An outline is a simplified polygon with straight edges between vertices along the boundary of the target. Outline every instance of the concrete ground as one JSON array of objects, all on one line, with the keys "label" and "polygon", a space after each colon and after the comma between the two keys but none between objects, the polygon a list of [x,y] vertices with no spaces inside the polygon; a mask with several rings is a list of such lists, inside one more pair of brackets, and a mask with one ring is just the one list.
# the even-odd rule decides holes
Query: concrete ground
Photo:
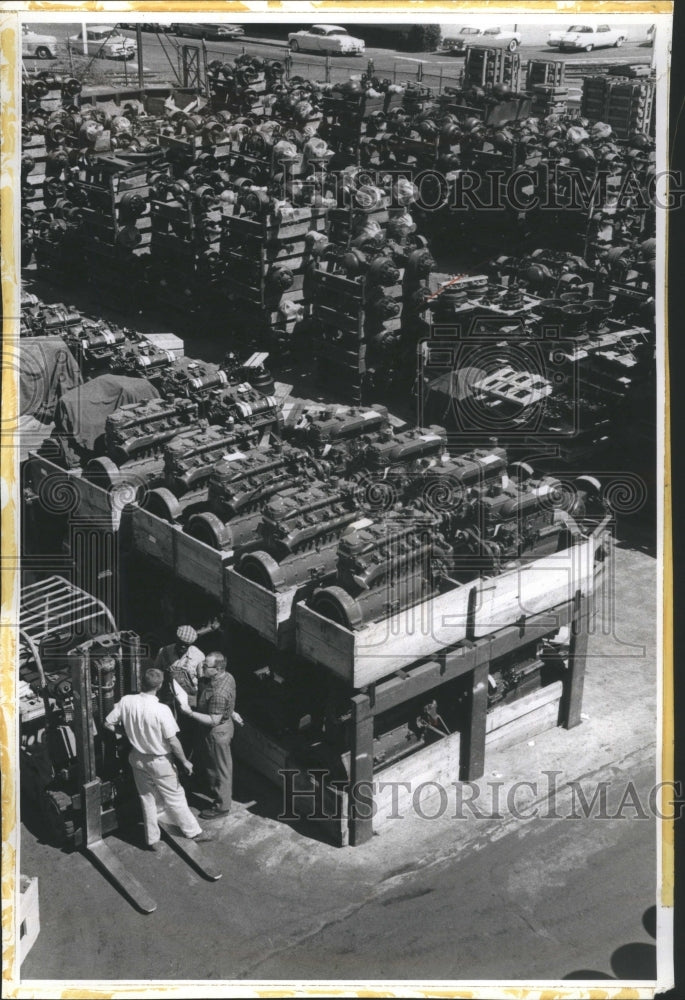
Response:
[{"label": "concrete ground", "polygon": [[[655,962],[653,929],[656,894],[656,823],[649,815],[649,790],[654,782],[656,754],[655,560],[641,550],[619,546],[615,550],[615,573],[603,590],[595,632],[590,639],[582,724],[573,730],[553,729],[521,745],[487,754],[485,776],[478,782],[482,819],[463,806],[460,819],[455,789],[448,789],[448,809],[431,821],[409,812],[361,848],[338,849],[321,840],[311,826],[279,822],[277,792],[238,765],[238,807],[227,820],[211,823],[218,839],[206,847],[225,872],[218,884],[201,880],[167,844],[158,856],[137,847],[138,830],[110,837],[109,844],[158,901],[158,910],[148,917],[137,913],[80,853],[66,855],[48,846],[24,824],[21,833],[21,872],[39,877],[41,933],[22,967],[22,980],[295,980],[439,980],[653,979]],[[601,781],[607,791],[607,808],[578,819],[568,781],[579,781],[588,801]],[[537,818],[513,815],[507,795],[516,780],[532,782],[518,790],[518,804]],[[494,799],[493,782],[502,782],[499,810]],[[559,791],[549,796],[552,776]]]}]

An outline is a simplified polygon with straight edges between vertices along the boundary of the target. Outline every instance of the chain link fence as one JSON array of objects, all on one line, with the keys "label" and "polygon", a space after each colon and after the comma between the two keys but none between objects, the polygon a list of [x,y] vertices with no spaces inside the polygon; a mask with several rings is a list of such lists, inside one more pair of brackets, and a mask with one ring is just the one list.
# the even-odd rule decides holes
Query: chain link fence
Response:
[{"label": "chain link fence", "polygon": [[[422,82],[427,86],[439,89],[446,85],[455,87],[459,84],[461,75],[458,68],[438,66],[418,59],[397,57],[391,55],[371,59],[359,58],[353,67],[334,56],[316,58],[304,53],[292,52],[288,46],[274,46],[272,58],[284,62],[287,77],[299,76],[318,82],[343,83],[355,76],[359,77],[364,73],[399,84]],[[230,62],[234,57],[207,44],[207,62],[215,60]],[[250,47],[247,42],[243,47],[243,52],[250,55]]]}]

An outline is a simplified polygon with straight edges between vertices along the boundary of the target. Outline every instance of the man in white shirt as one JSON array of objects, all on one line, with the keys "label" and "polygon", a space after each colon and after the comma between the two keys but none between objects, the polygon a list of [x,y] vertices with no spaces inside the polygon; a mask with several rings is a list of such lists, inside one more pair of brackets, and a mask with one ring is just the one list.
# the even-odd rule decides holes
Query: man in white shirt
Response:
[{"label": "man in white shirt", "polygon": [[158,805],[160,801],[171,821],[179,826],[183,835],[198,842],[214,839],[209,834],[205,834],[188,806],[185,794],[172,761],[172,755],[176,757],[188,775],[192,774],[192,764],[188,761],[177,737],[178,727],[169,707],[158,702],[157,693],[164,679],[163,671],[150,667],[144,672],[141,693],[126,695],[116,704],[105,720],[105,727],[114,732],[121,723],[132,748],[129,758],[143,811],[146,847],[151,850],[159,850],[160,832],[158,818]]}]

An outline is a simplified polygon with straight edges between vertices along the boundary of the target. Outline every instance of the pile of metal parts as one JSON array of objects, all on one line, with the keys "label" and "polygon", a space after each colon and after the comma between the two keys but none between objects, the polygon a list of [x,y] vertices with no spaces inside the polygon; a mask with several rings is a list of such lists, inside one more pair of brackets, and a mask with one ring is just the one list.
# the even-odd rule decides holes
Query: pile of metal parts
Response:
[{"label": "pile of metal parts", "polygon": [[[234,62],[209,64],[210,95],[181,108],[170,100],[163,111],[149,112],[135,99],[119,104],[75,104],[48,111],[36,97],[23,118],[22,241],[25,264],[33,258],[46,279],[90,283],[99,295],[119,300],[122,286],[131,309],[164,308],[181,322],[192,313],[213,325],[229,314],[236,338],[244,333],[252,346],[278,352],[300,348],[315,359],[321,383],[360,404],[394,386],[400,393],[411,383],[418,343],[432,322],[442,322],[449,295],[436,296],[436,258],[457,241],[471,247],[514,247],[522,238],[577,255],[588,270],[615,276],[653,235],[653,216],[623,191],[626,178],[648,185],[654,171],[654,140],[646,132],[651,119],[640,115],[630,101],[622,125],[613,104],[611,123],[596,119],[589,88],[581,116],[556,102],[540,109],[540,90],[563,91],[563,63],[530,62],[523,87],[520,56],[496,49],[469,49],[461,89],[447,88],[441,94],[419,84],[402,87],[367,73],[342,85],[286,76],[282,63],[240,55]],[[487,301],[490,313],[498,296],[502,319],[520,312],[510,289],[489,287]],[[477,212],[478,206],[516,190],[523,203],[513,207],[509,198],[498,211]],[[652,108],[650,80],[630,80],[631,93],[644,90],[638,110]],[[571,204],[580,183],[593,191],[589,206]],[[591,296],[612,299],[612,281]],[[541,291],[531,286],[528,310],[536,318],[531,302]],[[611,88],[623,86],[627,77],[612,77]],[[541,198],[555,209],[539,210]]]}]

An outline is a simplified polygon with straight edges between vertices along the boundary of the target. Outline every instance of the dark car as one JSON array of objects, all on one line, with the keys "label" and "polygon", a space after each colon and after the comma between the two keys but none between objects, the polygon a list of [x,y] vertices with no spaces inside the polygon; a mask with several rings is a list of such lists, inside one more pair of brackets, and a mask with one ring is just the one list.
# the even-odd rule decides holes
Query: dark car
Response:
[{"label": "dark car", "polygon": [[142,31],[153,32],[166,32],[169,30],[169,26],[158,22],[146,21],[142,21],[138,22],[119,22],[117,26],[119,29],[135,31],[139,26]]},{"label": "dark car", "polygon": [[198,38],[208,40],[227,40],[244,35],[244,30],[242,26],[233,24],[215,24],[192,22],[186,23],[175,23],[170,26],[170,31],[174,34],[192,38]]}]

